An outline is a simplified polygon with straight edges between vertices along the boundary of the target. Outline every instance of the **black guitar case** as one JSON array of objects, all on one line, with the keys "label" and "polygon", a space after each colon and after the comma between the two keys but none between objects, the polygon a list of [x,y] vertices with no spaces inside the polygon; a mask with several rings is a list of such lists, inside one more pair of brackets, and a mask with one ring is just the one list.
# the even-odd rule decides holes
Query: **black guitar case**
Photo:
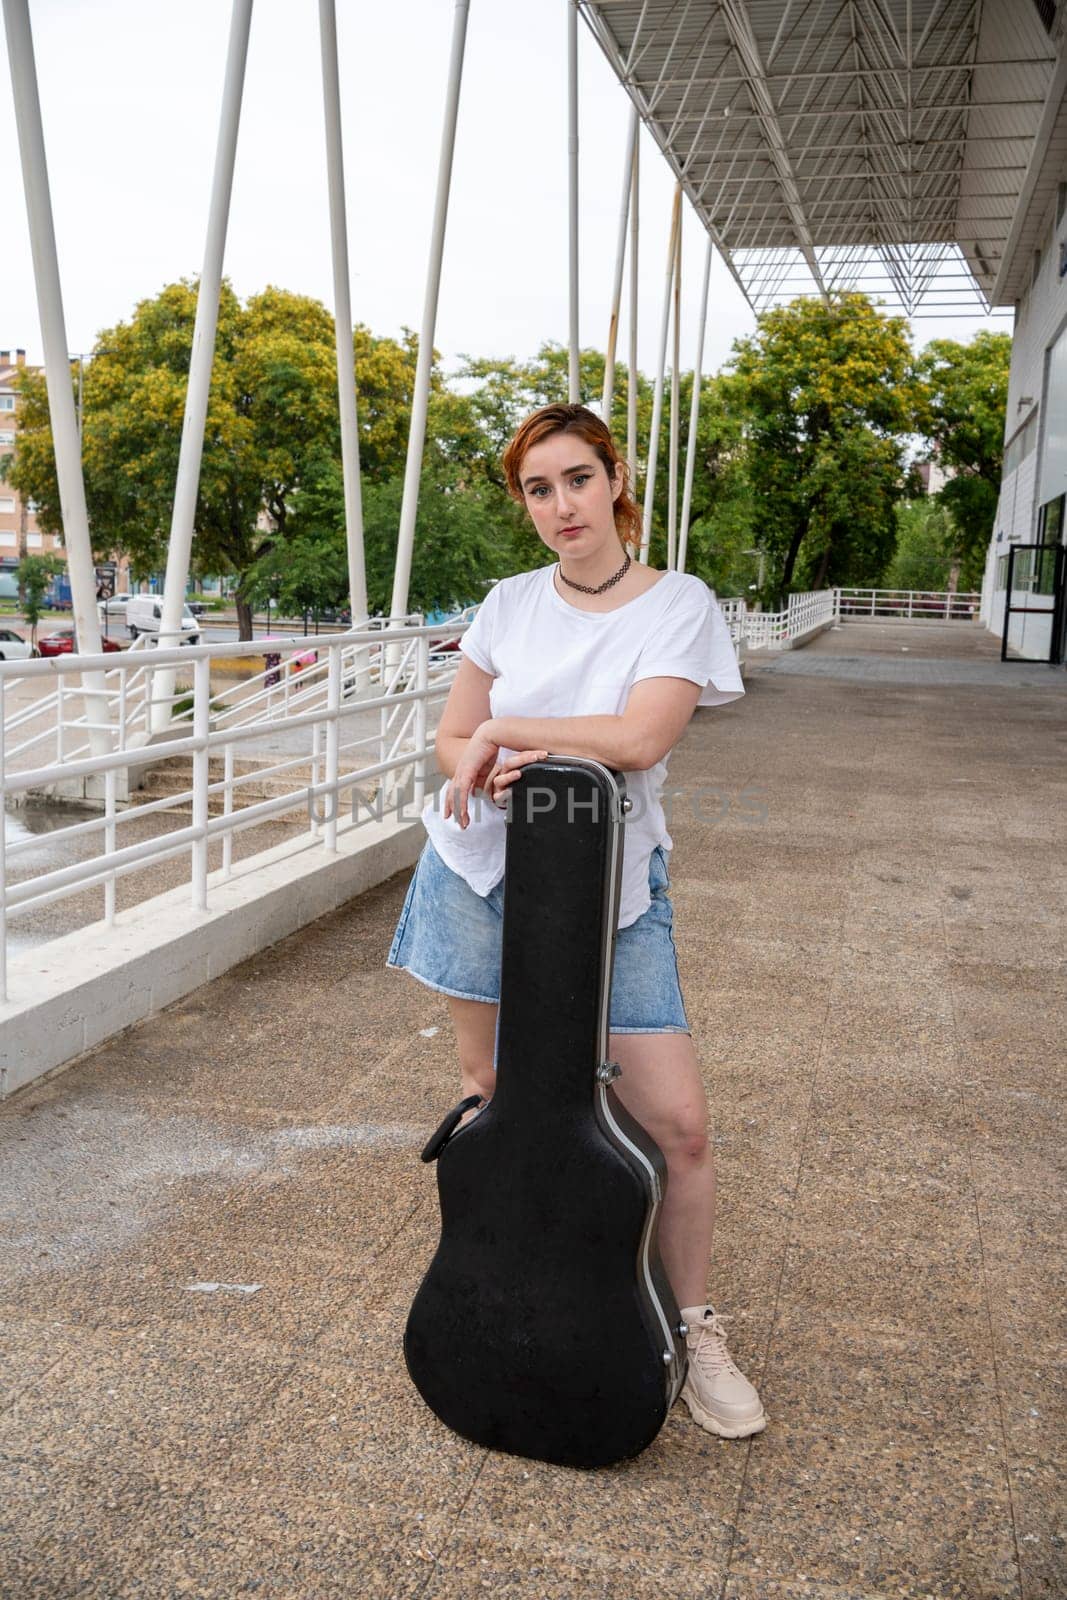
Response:
[{"label": "black guitar case", "polygon": [[478,1101],[465,1101],[446,1118],[422,1154],[438,1161],[441,1240],[409,1313],[404,1345],[409,1374],[428,1405],[453,1431],[486,1447],[574,1467],[597,1468],[637,1454],[656,1437],[686,1375],[684,1329],[657,1249],[657,1223],[666,1181],[666,1164],[657,1146],[625,1111],[610,1085],[620,1069],[608,1060],[608,1018],[622,856],[622,778],[595,761],[567,757],[527,766],[511,797],[506,858],[497,1084],[489,1104],[461,1127],[460,1117]]}]

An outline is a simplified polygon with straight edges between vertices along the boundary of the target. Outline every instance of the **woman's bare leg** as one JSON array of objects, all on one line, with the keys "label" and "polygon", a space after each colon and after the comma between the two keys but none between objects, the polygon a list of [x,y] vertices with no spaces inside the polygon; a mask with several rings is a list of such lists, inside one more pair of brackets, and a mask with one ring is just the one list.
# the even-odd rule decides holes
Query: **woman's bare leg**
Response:
[{"label": "woman's bare leg", "polygon": [[659,1244],[663,1262],[680,1308],[705,1304],[714,1225],[716,1181],[714,1157],[709,1140],[707,1099],[691,1037],[683,1034],[624,1034],[611,1036],[611,1054],[623,1070],[613,1086],[623,1104],[661,1148],[668,1166],[668,1182],[659,1224]]},{"label": "woman's bare leg", "polygon": [[487,1099],[491,1097],[495,1088],[494,1058],[498,1005],[448,997],[448,1005],[456,1036],[464,1098],[472,1094],[478,1094]]}]

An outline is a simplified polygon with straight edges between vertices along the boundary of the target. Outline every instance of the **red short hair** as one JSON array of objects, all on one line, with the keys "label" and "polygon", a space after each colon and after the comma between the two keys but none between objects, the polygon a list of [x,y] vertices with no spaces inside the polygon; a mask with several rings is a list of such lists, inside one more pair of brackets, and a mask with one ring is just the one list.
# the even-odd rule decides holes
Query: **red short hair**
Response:
[{"label": "red short hair", "polygon": [[643,532],[642,513],[633,498],[631,487],[631,468],[618,451],[609,429],[599,416],[588,408],[576,403],[557,403],[542,407],[530,415],[521,423],[504,451],[502,462],[509,492],[517,502],[525,503],[521,482],[522,464],[530,448],[557,433],[574,433],[592,447],[611,480],[621,473],[622,488],[614,503],[614,518],[617,532],[623,544],[640,548]]}]

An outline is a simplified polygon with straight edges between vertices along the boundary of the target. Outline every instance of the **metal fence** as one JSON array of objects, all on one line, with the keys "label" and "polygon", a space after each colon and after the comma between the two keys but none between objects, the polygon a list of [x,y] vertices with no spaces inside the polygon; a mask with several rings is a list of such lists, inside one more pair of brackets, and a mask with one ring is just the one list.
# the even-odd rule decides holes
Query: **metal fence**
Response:
[{"label": "metal fence", "polygon": [[[238,831],[284,817],[293,818],[328,851],[335,850],[339,833],[397,813],[401,798],[421,809],[432,762],[432,710],[446,698],[459,658],[455,646],[468,625],[467,616],[443,624],[368,628],[334,636],[270,641],[276,661],[222,692],[211,690],[213,660],[264,657],[263,640],[0,664],[0,788],[5,814],[10,805],[77,779],[91,778],[102,784],[102,811],[49,832],[50,846],[91,841],[100,847],[87,860],[30,871],[16,883],[9,880],[24,853],[40,849],[36,837],[8,842],[0,828],[0,1000],[7,1002],[7,930],[9,918],[92,887],[101,888],[103,921],[114,924],[117,878],[187,853],[193,908],[209,909],[208,845],[222,841],[221,879],[232,873],[232,841]],[[155,761],[189,760],[189,788],[159,800],[124,800],[129,772]],[[177,669],[193,681],[169,697],[174,718],[168,739],[148,744],[156,675]],[[186,805],[191,815],[155,838],[122,844],[132,824]],[[242,805],[242,789],[268,778],[280,782],[282,793]],[[81,673],[105,674],[105,694],[82,688]],[[253,771],[237,772],[235,760],[242,750],[257,755]],[[17,695],[25,702],[9,717],[4,715]],[[36,685],[56,684],[35,697]]]},{"label": "metal fence", "polygon": [[975,592],[952,593],[948,592],[857,588],[842,588],[837,591],[840,596],[840,615],[845,621],[872,618],[891,620],[973,621],[978,617],[981,595]]}]

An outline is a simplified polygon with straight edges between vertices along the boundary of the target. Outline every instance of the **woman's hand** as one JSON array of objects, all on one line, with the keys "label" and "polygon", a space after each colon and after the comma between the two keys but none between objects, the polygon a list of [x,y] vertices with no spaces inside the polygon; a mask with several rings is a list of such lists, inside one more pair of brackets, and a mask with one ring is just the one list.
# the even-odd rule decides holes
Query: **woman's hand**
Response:
[{"label": "woman's hand", "polygon": [[469,798],[477,790],[487,790],[495,805],[502,807],[507,805],[507,792],[526,764],[546,757],[547,751],[529,750],[515,753],[499,761],[500,746],[485,730],[487,725],[483,724],[472,735],[456,766],[452,781],[445,793],[443,814],[446,819],[455,814],[461,828],[469,826]]},{"label": "woman's hand", "polygon": [[486,788],[496,767],[500,746],[483,731],[484,723],[470,738],[456,766],[451,783],[446,788],[443,811],[446,820],[455,814],[461,828],[469,826],[469,799],[474,790]]},{"label": "woman's hand", "polygon": [[487,782],[494,804],[505,809],[508,802],[508,792],[519,777],[524,766],[533,762],[547,758],[547,750],[527,750],[521,752],[517,752],[495,765]]}]

